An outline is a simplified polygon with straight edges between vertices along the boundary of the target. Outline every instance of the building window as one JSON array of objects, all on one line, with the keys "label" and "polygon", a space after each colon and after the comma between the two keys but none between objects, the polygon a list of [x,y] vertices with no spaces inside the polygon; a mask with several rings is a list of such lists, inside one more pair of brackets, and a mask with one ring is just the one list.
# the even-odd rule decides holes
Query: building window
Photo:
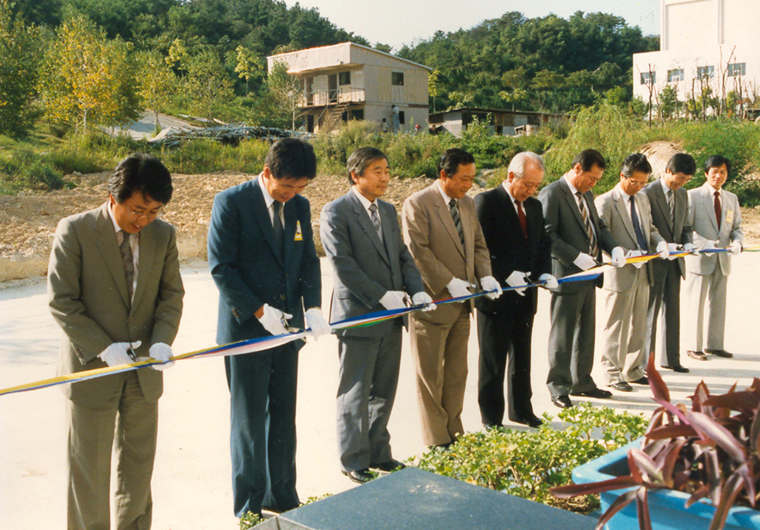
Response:
[{"label": "building window", "polygon": [[684,81],[684,69],[680,68],[676,69],[668,70],[668,81],[669,83],[673,82]]},{"label": "building window", "polygon": [[733,63],[729,64],[728,63],[727,74],[729,77],[742,76],[746,75],[746,63]]},{"label": "building window", "polygon": [[640,75],[640,84],[644,85],[645,84],[656,84],[656,72],[652,71],[648,71],[650,72],[642,72]]},{"label": "building window", "polygon": [[714,78],[714,66],[702,66],[697,68],[697,76],[699,79],[708,78]]},{"label": "building window", "polygon": [[399,123],[401,124],[405,124],[405,112],[403,111],[399,111]]},{"label": "building window", "polygon": [[338,80],[340,86],[350,85],[351,83],[351,75],[350,77],[351,72],[349,71],[345,71],[347,72],[341,72],[338,74],[339,78]]},{"label": "building window", "polygon": [[404,84],[404,73],[402,72],[392,72],[392,85],[397,86],[403,86]]}]

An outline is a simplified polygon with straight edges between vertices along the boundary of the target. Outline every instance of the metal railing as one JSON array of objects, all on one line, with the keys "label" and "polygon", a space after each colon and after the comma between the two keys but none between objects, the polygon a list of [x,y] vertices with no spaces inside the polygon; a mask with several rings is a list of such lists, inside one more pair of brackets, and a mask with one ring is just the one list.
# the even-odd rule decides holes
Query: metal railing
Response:
[{"label": "metal railing", "polygon": [[365,102],[365,90],[360,88],[346,87],[341,87],[337,89],[318,91],[311,93],[304,94],[301,101],[301,107],[316,107],[334,105],[342,103],[361,103]]}]

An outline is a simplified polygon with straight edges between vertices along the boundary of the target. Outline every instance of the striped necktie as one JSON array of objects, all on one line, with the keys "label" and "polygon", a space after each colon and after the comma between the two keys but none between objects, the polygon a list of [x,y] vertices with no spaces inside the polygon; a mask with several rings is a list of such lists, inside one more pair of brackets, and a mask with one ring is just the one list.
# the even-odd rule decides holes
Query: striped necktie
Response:
[{"label": "striped necktie", "polygon": [[122,231],[122,242],[120,245],[120,249],[122,256],[128,292],[128,297],[131,303],[133,293],[134,274],[135,274],[133,255],[131,245],[131,234]]},{"label": "striped necktie", "polygon": [[590,220],[586,202],[583,196],[580,192],[576,192],[576,195],[579,199],[579,207],[589,241],[590,254],[592,258],[597,259],[598,257],[599,251],[596,238]]},{"label": "striped necktie", "polygon": [[456,228],[463,248],[465,247],[465,241],[457,201],[456,199],[451,199],[449,204],[450,208],[450,212],[453,221]]},{"label": "striped necktie", "polygon": [[374,226],[380,241],[383,241],[383,235],[381,222],[378,211],[376,203],[373,202],[369,207],[370,215],[371,220]]}]

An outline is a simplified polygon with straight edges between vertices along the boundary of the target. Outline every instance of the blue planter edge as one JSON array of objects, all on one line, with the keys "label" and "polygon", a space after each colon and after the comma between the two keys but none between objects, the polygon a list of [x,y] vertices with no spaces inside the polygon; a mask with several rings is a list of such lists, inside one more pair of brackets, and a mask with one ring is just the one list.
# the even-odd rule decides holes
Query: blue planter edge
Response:
[{"label": "blue planter edge", "polygon": [[[618,466],[627,460],[627,454],[630,448],[641,448],[642,437],[605,455],[573,469],[572,478],[576,484],[582,484],[607,480],[614,478],[616,476],[602,470],[612,466]],[[660,490],[655,492],[650,491],[649,495],[650,511],[652,506],[656,504],[665,509],[688,513],[705,519],[707,524],[712,518],[716,509],[707,500],[702,500],[685,509],[685,504],[690,495],[672,490]],[[733,525],[740,528],[760,530],[760,511],[745,507],[733,507],[730,511],[726,523],[726,527]],[[613,499],[632,488],[609,491],[606,495],[612,495]]]}]

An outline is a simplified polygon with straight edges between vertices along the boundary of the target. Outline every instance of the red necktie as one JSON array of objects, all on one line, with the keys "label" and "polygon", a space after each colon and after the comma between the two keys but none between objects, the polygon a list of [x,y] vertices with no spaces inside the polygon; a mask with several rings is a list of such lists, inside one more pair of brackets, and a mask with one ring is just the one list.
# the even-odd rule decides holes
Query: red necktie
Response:
[{"label": "red necktie", "polygon": [[714,207],[716,218],[718,228],[720,231],[721,225],[721,210],[720,195],[719,191],[715,191],[714,196],[715,197],[714,202]]},{"label": "red necktie", "polygon": [[528,236],[527,227],[527,219],[525,214],[521,206],[521,201],[515,201],[517,206],[518,216],[521,228],[525,239],[527,240]]}]

